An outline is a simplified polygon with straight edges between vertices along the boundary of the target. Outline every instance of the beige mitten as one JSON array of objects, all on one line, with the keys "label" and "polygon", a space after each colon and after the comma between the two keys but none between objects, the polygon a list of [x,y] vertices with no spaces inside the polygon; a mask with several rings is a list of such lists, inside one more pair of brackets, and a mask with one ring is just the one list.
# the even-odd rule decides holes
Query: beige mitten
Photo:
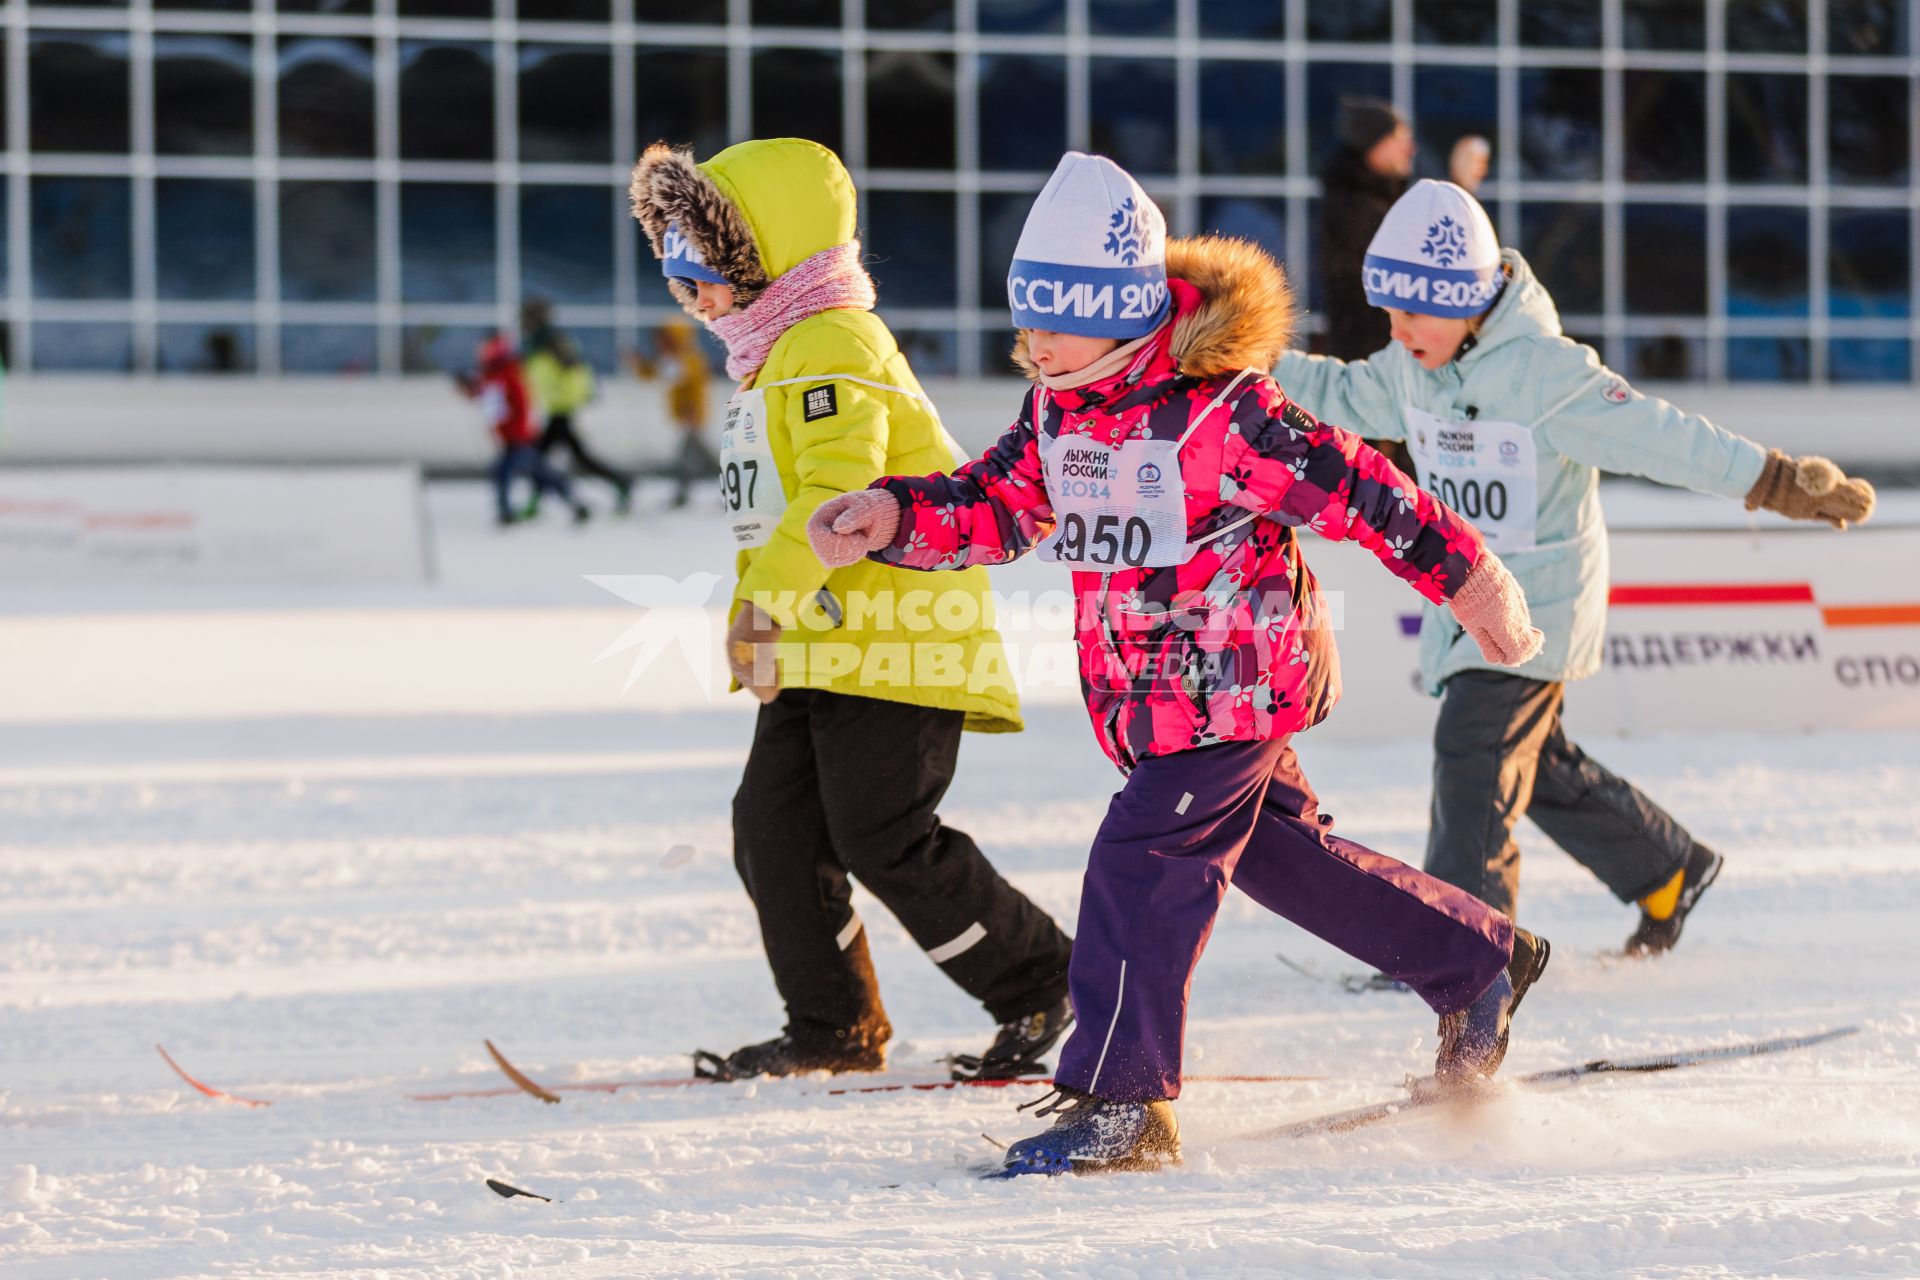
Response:
[{"label": "beige mitten", "polygon": [[780,692],[778,667],[775,657],[775,648],[781,633],[781,627],[756,605],[749,603],[742,606],[728,629],[725,645],[728,667],[735,680],[762,703],[771,702]]},{"label": "beige mitten", "polygon": [[1809,456],[1793,459],[1778,450],[1769,450],[1761,475],[1745,498],[1746,509],[1763,508],[1797,520],[1824,520],[1838,530],[1869,519],[1877,497],[1873,488],[1866,480],[1846,476],[1836,464],[1823,457]]}]

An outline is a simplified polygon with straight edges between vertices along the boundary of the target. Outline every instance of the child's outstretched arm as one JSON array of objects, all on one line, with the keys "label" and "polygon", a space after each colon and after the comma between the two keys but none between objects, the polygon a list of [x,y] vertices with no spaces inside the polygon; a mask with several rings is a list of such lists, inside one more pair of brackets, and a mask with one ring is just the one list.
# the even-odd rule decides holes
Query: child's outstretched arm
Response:
[{"label": "child's outstretched arm", "polygon": [[1341,422],[1370,439],[1404,440],[1406,431],[1398,385],[1389,383],[1388,361],[1406,358],[1389,346],[1363,360],[1349,361],[1292,350],[1283,353],[1273,372],[1289,398],[1315,417]]},{"label": "child's outstretched arm", "polygon": [[1305,525],[1329,539],[1358,542],[1430,602],[1448,604],[1491,662],[1517,667],[1539,652],[1543,634],[1532,626],[1523,594],[1511,575],[1469,522],[1426,492],[1357,435],[1316,421],[1270,382],[1262,382],[1255,395],[1244,396],[1235,407],[1235,430],[1226,433],[1222,462],[1222,490],[1230,502],[1291,526]]},{"label": "child's outstretched arm", "polygon": [[939,570],[1008,562],[1023,554],[1053,529],[1053,512],[1045,489],[1033,416],[1033,397],[1030,392],[1019,420],[978,459],[949,473],[920,477],[888,477],[875,481],[869,489],[830,501],[816,512],[807,530],[816,554],[829,568],[850,564],[867,554],[887,564],[919,570]]},{"label": "child's outstretched arm", "polygon": [[1567,456],[1609,472],[1637,475],[1664,484],[1744,500],[1749,510],[1762,507],[1796,519],[1821,519],[1839,528],[1870,517],[1875,495],[1867,481],[1847,478],[1831,461],[1813,456],[1793,460],[1655,396],[1643,395],[1603,364],[1590,348],[1564,343],[1540,344],[1532,372],[1540,400],[1535,412],[1549,415],[1536,428],[1541,441]]}]

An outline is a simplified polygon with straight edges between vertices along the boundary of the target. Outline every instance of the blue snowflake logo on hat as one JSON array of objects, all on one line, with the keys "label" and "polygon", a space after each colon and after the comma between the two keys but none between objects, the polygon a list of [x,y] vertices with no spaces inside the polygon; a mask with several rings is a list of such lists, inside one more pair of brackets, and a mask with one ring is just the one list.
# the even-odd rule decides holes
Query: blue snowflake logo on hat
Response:
[{"label": "blue snowflake logo on hat", "polygon": [[1145,219],[1133,198],[1129,197],[1119,205],[1110,216],[1110,229],[1103,247],[1109,253],[1118,256],[1125,265],[1133,266],[1150,251],[1150,232]]},{"label": "blue snowflake logo on hat", "polygon": [[1442,267],[1448,267],[1464,256],[1467,238],[1466,229],[1449,215],[1442,217],[1427,229],[1427,237],[1421,247],[1422,254]]}]

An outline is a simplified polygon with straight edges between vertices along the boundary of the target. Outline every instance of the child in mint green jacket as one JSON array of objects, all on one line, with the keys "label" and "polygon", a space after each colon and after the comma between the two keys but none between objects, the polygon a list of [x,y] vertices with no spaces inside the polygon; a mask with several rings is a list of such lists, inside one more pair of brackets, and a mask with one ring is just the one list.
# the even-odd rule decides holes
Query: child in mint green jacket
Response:
[{"label": "child in mint green jacket", "polygon": [[1407,440],[1423,487],[1472,520],[1521,583],[1546,647],[1522,668],[1496,671],[1443,609],[1427,607],[1421,629],[1420,671],[1430,692],[1441,697],[1426,870],[1513,914],[1520,861],[1512,830],[1525,815],[1642,915],[1627,951],[1661,953],[1677,942],[1685,917],[1723,862],[1629,783],[1595,762],[1565,736],[1560,715],[1564,683],[1594,674],[1601,664],[1609,578],[1607,536],[1598,497],[1600,471],[1633,475],[1844,528],[1871,515],[1874,491],[1821,458],[1791,459],[1634,389],[1586,347],[1564,336],[1553,301],[1520,254],[1500,248],[1485,210],[1453,183],[1420,181],[1393,207],[1370,246],[1363,275],[1370,301],[1390,317],[1392,343],[1366,360],[1349,362],[1288,352],[1275,371],[1289,395],[1310,413],[1369,436]]}]

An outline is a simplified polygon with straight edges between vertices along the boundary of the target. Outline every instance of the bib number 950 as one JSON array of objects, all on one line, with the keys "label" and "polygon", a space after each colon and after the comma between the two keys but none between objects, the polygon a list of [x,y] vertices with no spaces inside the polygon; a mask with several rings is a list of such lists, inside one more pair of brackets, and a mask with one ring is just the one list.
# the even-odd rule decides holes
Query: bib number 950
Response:
[{"label": "bib number 950", "polygon": [[1090,531],[1086,518],[1076,512],[1063,517],[1057,549],[1059,560],[1113,566],[1141,567],[1151,552],[1152,533],[1146,519],[1109,514],[1094,517]]}]

